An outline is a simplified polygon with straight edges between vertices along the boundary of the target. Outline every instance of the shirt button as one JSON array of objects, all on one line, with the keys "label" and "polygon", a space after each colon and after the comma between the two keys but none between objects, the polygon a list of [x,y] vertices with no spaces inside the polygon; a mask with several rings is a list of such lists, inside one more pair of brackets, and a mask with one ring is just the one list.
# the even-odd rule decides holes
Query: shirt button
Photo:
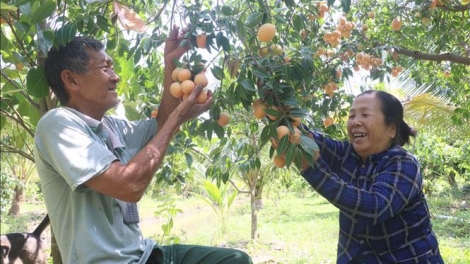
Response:
[{"label": "shirt button", "polygon": [[361,245],[364,244],[364,240],[360,240],[359,242]]}]

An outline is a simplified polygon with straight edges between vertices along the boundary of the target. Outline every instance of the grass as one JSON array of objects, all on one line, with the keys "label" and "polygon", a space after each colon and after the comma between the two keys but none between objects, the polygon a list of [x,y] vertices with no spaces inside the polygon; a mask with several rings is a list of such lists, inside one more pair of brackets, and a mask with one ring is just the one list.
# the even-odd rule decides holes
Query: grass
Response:
[{"label": "grass", "polygon": [[[258,228],[257,237],[253,242],[250,238],[251,226],[251,217],[248,196],[240,194],[226,215],[226,232],[222,232],[221,221],[209,205],[195,197],[184,199],[174,196],[174,207],[183,210],[174,216],[171,235],[185,244],[197,244],[240,248],[249,253],[256,264],[272,264],[276,263],[291,264],[298,264],[335,263],[337,237],[338,231],[338,210],[317,194],[311,193],[299,198],[299,193],[283,191],[275,194],[266,194],[263,200],[263,206],[258,215]],[[470,263],[470,210],[459,209],[459,202],[465,199],[469,201],[469,197],[449,192],[432,196],[428,198],[431,213],[433,217],[433,227],[439,240],[441,252],[446,264],[457,264]],[[144,236],[153,238],[157,241],[167,241],[168,237],[163,237],[162,225],[167,223],[167,215],[155,215],[156,211],[162,208],[162,199],[146,197],[139,203],[141,218],[141,225]],[[42,203],[24,203],[22,207],[22,214],[14,219],[2,218],[2,233],[15,232],[10,230],[31,230],[42,218],[44,214],[44,207]]]}]

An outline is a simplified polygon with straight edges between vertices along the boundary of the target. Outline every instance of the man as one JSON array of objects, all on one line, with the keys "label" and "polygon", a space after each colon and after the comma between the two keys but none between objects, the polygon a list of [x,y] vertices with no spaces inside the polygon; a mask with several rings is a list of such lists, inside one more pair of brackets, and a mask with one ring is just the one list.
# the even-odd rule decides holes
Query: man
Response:
[{"label": "man", "polygon": [[188,49],[179,45],[185,32],[174,27],[166,41],[165,52],[164,94],[156,121],[152,119],[130,122],[105,115],[107,111],[119,104],[116,88],[120,79],[113,69],[113,61],[104,50],[102,43],[88,37],[75,37],[68,45],[50,49],[45,64],[47,82],[63,106],[47,112],[38,123],[35,138],[35,155],[37,170],[40,177],[46,206],[64,263],[208,263],[252,263],[250,257],[241,251],[232,249],[187,245],[162,246],[142,237],[136,203],[141,199],[153,176],[161,164],[173,135],[184,122],[198,116],[209,109],[213,96],[209,91],[207,101],[201,105],[195,102],[202,89],[199,85],[184,102],[168,95],[174,64]]}]

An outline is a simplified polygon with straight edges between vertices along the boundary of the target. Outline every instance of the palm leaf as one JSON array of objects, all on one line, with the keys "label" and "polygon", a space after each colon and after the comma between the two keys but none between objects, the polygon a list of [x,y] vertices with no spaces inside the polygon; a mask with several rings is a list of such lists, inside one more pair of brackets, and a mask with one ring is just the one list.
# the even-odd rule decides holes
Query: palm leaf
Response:
[{"label": "palm leaf", "polygon": [[465,124],[461,126],[457,126],[453,124],[451,118],[456,107],[452,105],[446,100],[428,93],[424,93],[415,96],[410,100],[404,103],[405,116],[408,122],[412,123],[417,129],[428,129],[439,134],[454,134],[467,137],[470,136],[470,124]]}]

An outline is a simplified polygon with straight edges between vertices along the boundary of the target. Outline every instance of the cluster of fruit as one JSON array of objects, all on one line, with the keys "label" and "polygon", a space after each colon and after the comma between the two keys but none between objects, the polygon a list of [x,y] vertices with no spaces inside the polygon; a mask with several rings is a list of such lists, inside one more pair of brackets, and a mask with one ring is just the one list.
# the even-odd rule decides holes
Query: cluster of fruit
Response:
[{"label": "cluster of fruit", "polygon": [[395,66],[391,68],[391,74],[393,77],[397,77],[399,73],[401,73],[403,70],[402,66],[398,65],[399,66]]},{"label": "cluster of fruit", "polygon": [[[291,132],[289,128],[287,126],[281,125],[276,128],[277,137],[276,139],[272,138],[271,142],[274,148],[277,148],[280,140],[285,137],[288,137],[288,141],[293,144],[299,144],[301,140],[301,138],[302,132],[295,126],[293,127],[293,131]],[[283,168],[286,164],[286,159],[284,154],[277,154],[273,155],[273,163],[279,168]]]},{"label": "cluster of fruit", "polygon": [[362,53],[356,53],[356,64],[354,67],[354,71],[359,71],[361,66],[363,70],[370,70],[371,67],[383,66],[383,62],[381,58],[377,58],[369,54],[360,52]]},{"label": "cluster of fruit", "polygon": [[[196,85],[201,85],[204,89],[208,84],[208,80],[204,72],[199,73],[194,76],[190,69],[177,67],[173,70],[172,75],[173,82],[170,87],[170,92],[174,97],[179,98],[186,99],[193,90]],[[197,103],[202,103],[206,102],[207,98],[207,90],[203,90],[200,94],[197,99],[196,98]]]},{"label": "cluster of fruit", "polygon": [[328,43],[332,47],[336,47],[340,44],[341,40],[339,40],[343,37],[344,38],[349,38],[351,35],[351,31],[356,27],[355,23],[347,21],[346,17],[341,16],[338,20],[338,24],[336,29],[335,30],[330,32],[326,32],[323,36],[323,40]]},{"label": "cluster of fruit", "polygon": [[331,81],[326,84],[325,83],[324,89],[324,93],[328,95],[330,97],[332,97],[334,93],[338,88],[338,87],[337,83],[336,83],[332,81]]}]

